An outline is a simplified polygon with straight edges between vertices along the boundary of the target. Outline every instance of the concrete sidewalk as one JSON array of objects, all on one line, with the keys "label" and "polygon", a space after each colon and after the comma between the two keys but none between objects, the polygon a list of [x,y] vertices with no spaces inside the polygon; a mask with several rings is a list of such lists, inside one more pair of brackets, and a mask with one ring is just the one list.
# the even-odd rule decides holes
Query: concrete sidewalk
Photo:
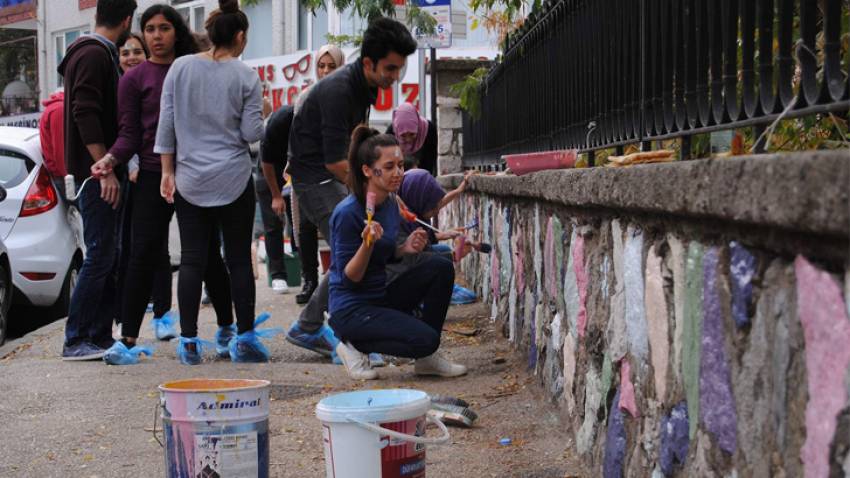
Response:
[{"label": "concrete sidewalk", "polygon": [[[468,365],[471,373],[457,380],[415,377],[412,364],[379,369],[382,380],[363,383],[350,380],[342,368],[317,355],[290,345],[280,335],[268,342],[272,363],[251,365],[211,359],[196,367],[182,366],[176,359],[174,343],[158,343],[155,355],[135,366],[112,367],[100,362],[76,363],[62,362],[59,357],[63,335],[63,322],[52,324],[0,349],[0,390],[4,391],[0,404],[0,451],[0,476],[69,477],[164,476],[164,453],[152,434],[158,398],[157,384],[183,378],[261,378],[273,382],[271,410],[271,477],[316,477],[325,476],[320,424],[314,414],[315,404],[327,394],[363,388],[410,388],[462,397],[473,403],[480,417],[474,429],[452,429],[452,445],[428,448],[428,476],[557,477],[580,475],[570,458],[571,438],[562,431],[556,409],[534,395],[539,391],[525,371],[525,360],[512,354],[505,341],[493,329],[484,306],[452,307],[447,328],[478,330],[472,337],[446,331],[442,349],[453,359]],[[294,304],[294,294],[279,296],[269,291],[262,276],[258,283],[258,312],[271,311],[270,327],[289,327],[300,309]],[[216,327],[212,308],[202,308],[200,336],[211,340]],[[148,316],[142,330],[144,342],[152,342]],[[513,446],[499,446],[501,437],[511,437]]]}]

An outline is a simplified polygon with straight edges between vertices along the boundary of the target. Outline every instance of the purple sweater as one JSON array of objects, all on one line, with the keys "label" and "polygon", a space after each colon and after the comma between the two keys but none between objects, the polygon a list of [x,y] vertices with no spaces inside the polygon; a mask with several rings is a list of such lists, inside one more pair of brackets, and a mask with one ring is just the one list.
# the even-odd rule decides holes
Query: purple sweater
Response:
[{"label": "purple sweater", "polygon": [[148,171],[161,172],[161,162],[160,155],[153,152],[160,111],[160,100],[163,82],[171,65],[164,65],[145,61],[123,75],[119,83],[118,98],[119,136],[109,152],[125,165],[136,153],[140,159],[140,169]]}]

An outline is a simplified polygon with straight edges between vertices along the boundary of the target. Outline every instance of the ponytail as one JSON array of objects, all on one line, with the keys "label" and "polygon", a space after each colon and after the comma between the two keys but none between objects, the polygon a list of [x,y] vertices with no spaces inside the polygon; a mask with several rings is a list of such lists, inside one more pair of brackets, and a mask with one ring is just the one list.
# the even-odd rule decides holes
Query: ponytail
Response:
[{"label": "ponytail", "polygon": [[232,46],[236,36],[240,31],[247,33],[249,25],[248,19],[245,13],[240,10],[238,0],[219,0],[219,6],[220,8],[211,12],[205,24],[208,37],[214,46],[224,48]]},{"label": "ponytail", "polygon": [[362,165],[369,167],[373,166],[380,156],[380,147],[387,147],[398,146],[398,142],[394,135],[384,134],[362,123],[352,133],[348,156],[349,171],[348,186],[360,203],[365,204],[365,191],[368,178],[363,174]]}]

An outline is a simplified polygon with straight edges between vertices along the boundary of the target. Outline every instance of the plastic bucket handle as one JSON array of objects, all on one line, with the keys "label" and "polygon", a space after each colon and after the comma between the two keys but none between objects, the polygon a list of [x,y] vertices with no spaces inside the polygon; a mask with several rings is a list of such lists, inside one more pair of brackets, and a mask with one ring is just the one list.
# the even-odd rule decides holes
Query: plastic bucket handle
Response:
[{"label": "plastic bucket handle", "polygon": [[410,435],[387,429],[371,423],[365,422],[355,418],[348,417],[349,422],[353,423],[363,428],[380,435],[385,435],[402,440],[413,443],[429,445],[439,445],[447,443],[451,439],[449,431],[445,425],[439,420],[427,414],[426,419],[441,429],[442,436],[434,438],[421,437]]}]

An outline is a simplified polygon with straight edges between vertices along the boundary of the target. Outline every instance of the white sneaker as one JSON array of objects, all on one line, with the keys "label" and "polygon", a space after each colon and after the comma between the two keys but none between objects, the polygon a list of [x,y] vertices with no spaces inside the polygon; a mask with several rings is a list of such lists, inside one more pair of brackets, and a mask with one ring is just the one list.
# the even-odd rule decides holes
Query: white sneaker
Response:
[{"label": "white sneaker", "polygon": [[414,365],[414,370],[417,375],[434,375],[444,377],[455,377],[467,374],[467,369],[464,365],[453,363],[444,358],[438,351],[428,357],[417,359]]},{"label": "white sneaker", "polygon": [[272,282],[272,288],[275,293],[280,294],[287,294],[289,290],[285,280],[279,279],[273,279]]},{"label": "white sneaker", "polygon": [[348,343],[340,342],[336,348],[336,352],[342,361],[350,377],[356,380],[373,380],[378,378],[378,373],[370,368],[369,363],[368,356],[360,352]]}]

